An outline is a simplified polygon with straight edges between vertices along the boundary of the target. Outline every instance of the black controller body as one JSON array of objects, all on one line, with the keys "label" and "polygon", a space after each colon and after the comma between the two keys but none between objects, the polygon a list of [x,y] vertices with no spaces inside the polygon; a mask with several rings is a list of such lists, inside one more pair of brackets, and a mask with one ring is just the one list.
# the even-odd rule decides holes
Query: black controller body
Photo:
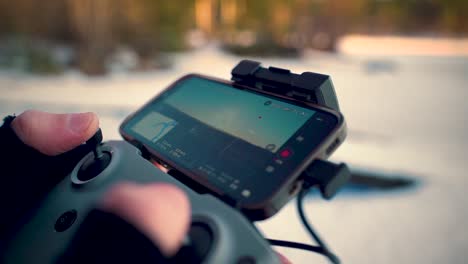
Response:
[{"label": "black controller body", "polygon": [[7,246],[7,250],[2,263],[53,263],[66,248],[86,215],[96,204],[111,186],[119,182],[126,181],[140,183],[151,183],[158,182],[174,184],[185,191],[191,203],[192,213],[192,224],[201,224],[210,229],[212,237],[208,252],[202,262],[207,264],[222,263],[244,263],[272,264],[280,262],[268,243],[250,221],[245,218],[241,213],[209,194],[200,194],[195,192],[169,175],[164,173],[147,160],[142,157],[138,149],[125,141],[110,141],[102,144],[101,150],[111,155],[111,160],[108,166],[97,176],[87,181],[81,181],[77,176],[79,170],[83,163],[94,157],[91,152],[79,162],[69,176],[65,178],[46,196],[37,209],[32,213]]}]

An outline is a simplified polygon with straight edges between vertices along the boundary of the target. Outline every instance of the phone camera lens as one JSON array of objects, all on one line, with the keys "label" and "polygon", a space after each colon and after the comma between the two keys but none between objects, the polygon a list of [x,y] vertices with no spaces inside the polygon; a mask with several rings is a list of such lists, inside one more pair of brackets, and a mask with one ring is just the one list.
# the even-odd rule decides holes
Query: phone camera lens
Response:
[{"label": "phone camera lens", "polygon": [[272,101],[267,101],[263,104],[266,106],[271,105]]}]

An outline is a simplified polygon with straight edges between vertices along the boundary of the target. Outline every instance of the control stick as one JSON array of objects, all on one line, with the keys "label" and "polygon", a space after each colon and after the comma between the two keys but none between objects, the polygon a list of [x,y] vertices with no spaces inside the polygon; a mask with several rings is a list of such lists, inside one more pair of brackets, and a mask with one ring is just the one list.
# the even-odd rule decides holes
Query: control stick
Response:
[{"label": "control stick", "polygon": [[100,174],[109,164],[111,160],[111,155],[108,151],[103,151],[101,147],[101,143],[103,139],[102,130],[99,128],[95,134],[86,142],[87,147],[91,149],[94,155],[89,157],[82,165],[78,172],[77,176],[79,180],[84,182],[92,179]]}]

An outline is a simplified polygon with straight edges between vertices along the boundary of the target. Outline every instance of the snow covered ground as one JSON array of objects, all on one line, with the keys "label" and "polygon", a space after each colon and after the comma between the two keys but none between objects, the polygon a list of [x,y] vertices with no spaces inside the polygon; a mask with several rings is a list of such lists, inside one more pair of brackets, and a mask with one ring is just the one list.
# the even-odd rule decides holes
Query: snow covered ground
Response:
[{"label": "snow covered ground", "polygon": [[[392,55],[393,56],[344,54],[332,55],[307,51],[301,59],[260,59],[264,64],[288,68],[296,72],[311,71],[326,73],[332,76],[349,129],[348,141],[332,156],[335,161],[345,161],[355,166],[389,172],[406,173],[421,183],[415,188],[394,192],[344,192],[331,202],[325,202],[312,195],[306,205],[306,212],[314,225],[332,249],[346,263],[466,263],[468,258],[468,232],[464,229],[468,219],[468,199],[466,195],[468,160],[466,155],[468,128],[468,57]],[[174,55],[174,66],[171,70],[139,73],[114,73],[104,77],[88,78],[76,72],[69,72],[61,76],[39,77],[10,72],[0,72],[0,115],[19,113],[28,108],[33,108],[57,112],[96,111],[100,116],[105,139],[119,139],[117,128],[122,119],[182,74],[197,72],[229,79],[231,69],[241,58],[224,53],[213,45],[194,51]],[[258,224],[267,237],[297,241],[310,242],[296,215],[294,203],[290,204],[274,217]],[[279,249],[295,263],[327,263],[323,257],[300,251]]]}]

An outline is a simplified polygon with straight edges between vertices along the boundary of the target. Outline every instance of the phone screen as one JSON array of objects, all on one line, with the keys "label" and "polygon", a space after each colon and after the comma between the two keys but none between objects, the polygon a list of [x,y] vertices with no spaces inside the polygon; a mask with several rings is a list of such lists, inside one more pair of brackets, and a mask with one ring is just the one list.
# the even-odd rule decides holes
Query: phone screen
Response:
[{"label": "phone screen", "polygon": [[149,147],[158,158],[177,168],[190,174],[194,178],[209,184],[239,200],[261,199],[269,195],[310,153],[336,126],[338,121],[334,115],[311,107],[275,98],[249,90],[237,88],[230,84],[196,76],[190,76],[180,80],[172,87],[146,105],[122,125],[122,131]]}]

